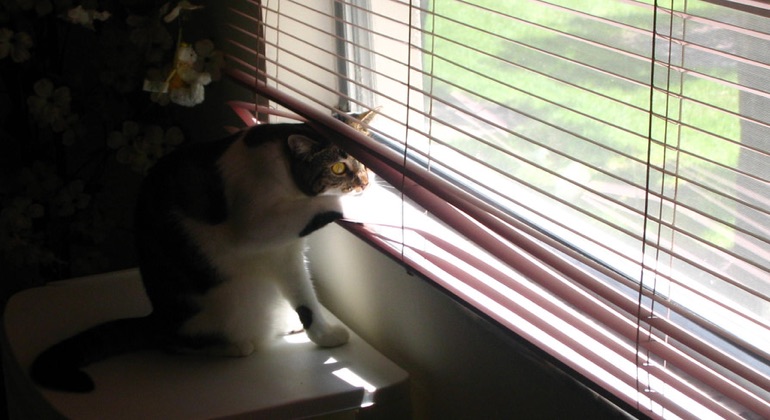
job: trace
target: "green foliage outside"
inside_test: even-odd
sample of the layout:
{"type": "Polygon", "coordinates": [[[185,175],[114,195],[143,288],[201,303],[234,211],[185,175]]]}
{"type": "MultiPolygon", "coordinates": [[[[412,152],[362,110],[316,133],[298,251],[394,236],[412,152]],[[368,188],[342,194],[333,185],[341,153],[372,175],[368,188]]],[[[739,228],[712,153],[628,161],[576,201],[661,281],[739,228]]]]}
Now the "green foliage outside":
{"type": "MultiPolygon", "coordinates": [[[[470,112],[482,118],[491,118],[501,126],[490,131],[488,124],[470,121],[465,134],[445,129],[441,141],[471,157],[500,169],[519,182],[535,185],[539,190],[596,213],[616,227],[638,232],[643,219],[635,213],[644,211],[648,156],[652,167],[692,174],[694,170],[710,171],[716,166],[736,167],[740,156],[741,121],[728,113],[739,111],[740,92],[715,78],[733,82],[737,78],[735,70],[728,67],[709,69],[708,78],[668,70],[664,65],[650,66],[652,43],[648,32],[653,22],[652,8],[620,2],[599,2],[588,0],[558,0],[560,7],[548,7],[524,0],[499,1],[489,0],[470,1],[436,0],[425,6],[436,14],[425,18],[423,48],[434,53],[425,55],[423,67],[434,75],[424,79],[433,94],[458,107],[445,111],[450,114],[477,108],[481,110],[470,112]],[[606,186],[606,195],[618,203],[604,204],[581,189],[582,184],[601,191],[606,186]],[[668,123],[659,115],[650,120],[650,78],[653,70],[656,89],[652,97],[652,111],[681,123],[668,123]],[[489,145],[469,140],[467,133],[476,134],[489,145]],[[678,95],[667,95],[660,90],[669,90],[692,99],[684,100],[678,95]],[[566,9],[582,11],[580,17],[566,9]],[[622,54],[611,50],[606,45],[622,50],[622,54]],[[609,69],[603,73],[594,68],[609,69]]],[[[733,231],[694,223],[690,229],[717,246],[729,247],[733,240],[733,231]]],[[[676,185],[676,178],[653,169],[649,182],[670,197],[676,185]]],[[[726,225],[735,222],[729,214],[718,215],[726,225]]],[[[659,46],[654,53],[659,59],[669,51],[659,46]]],[[[603,224],[588,220],[600,229],[607,229],[603,224]]],[[[680,195],[681,200],[700,198],[680,195]]]]}

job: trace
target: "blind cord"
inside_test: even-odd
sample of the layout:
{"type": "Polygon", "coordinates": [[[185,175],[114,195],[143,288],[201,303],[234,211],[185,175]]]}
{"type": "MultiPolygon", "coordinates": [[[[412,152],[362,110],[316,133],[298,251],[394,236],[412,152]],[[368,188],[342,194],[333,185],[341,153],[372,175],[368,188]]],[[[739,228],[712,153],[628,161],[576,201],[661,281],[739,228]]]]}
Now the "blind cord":
{"type": "MultiPolygon", "coordinates": [[[[413,4],[410,0],[409,5],[408,28],[407,62],[406,71],[407,69],[406,82],[406,105],[407,103],[406,111],[404,133],[404,138],[403,167],[406,168],[408,161],[410,118],[411,113],[409,105],[410,103],[412,81],[411,83],[412,65],[412,52],[413,44],[412,40],[413,32],[413,4]]],[[[405,217],[406,213],[405,196],[404,189],[405,191],[406,177],[402,172],[400,189],[401,207],[401,250],[400,248],[401,261],[405,267],[408,267],[404,256],[406,239],[406,225],[405,217]]]]}
{"type": "MultiPolygon", "coordinates": [[[[642,337],[642,309],[644,294],[644,280],[646,268],[645,258],[647,247],[649,217],[650,193],[652,169],[653,128],[654,122],[653,112],[655,89],[656,38],[658,34],[657,30],[659,2],[655,0],[653,6],[652,22],[650,72],[649,107],[647,141],[646,162],[645,191],[642,230],[641,252],[636,321],[637,330],[635,343],[636,363],[637,369],[636,386],[639,397],[636,401],[637,409],[641,411],[642,400],[641,396],[651,391],[648,387],[643,386],[639,378],[643,374],[640,341],[642,337]]],[[[648,399],[650,404],[647,410],[652,411],[652,400],[648,399]]]]}

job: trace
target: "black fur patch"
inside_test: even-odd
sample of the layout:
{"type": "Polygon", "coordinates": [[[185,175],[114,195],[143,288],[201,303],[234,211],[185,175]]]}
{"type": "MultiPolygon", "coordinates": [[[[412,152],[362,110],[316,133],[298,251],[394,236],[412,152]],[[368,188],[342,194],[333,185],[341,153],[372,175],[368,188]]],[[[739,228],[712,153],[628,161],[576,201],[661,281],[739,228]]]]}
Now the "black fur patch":
{"type": "Polygon", "coordinates": [[[312,310],[302,304],[301,306],[297,307],[296,311],[304,328],[309,329],[313,322],[313,314],[312,310]]]}
{"type": "Polygon", "coordinates": [[[42,352],[33,362],[29,371],[31,378],[38,384],[44,387],[61,391],[83,393],[92,391],[94,387],[93,381],[81,368],[97,361],[116,355],[134,351],[156,348],[153,338],[153,322],[146,318],[130,318],[111,321],[97,326],[64,340],[42,352]]]}
{"type": "Polygon", "coordinates": [[[157,223],[159,217],[163,218],[176,212],[205,223],[214,224],[222,223],[227,217],[226,200],[224,196],[224,185],[217,166],[217,161],[231,144],[236,140],[236,135],[218,141],[197,143],[185,146],[162,158],[150,171],[143,183],[136,210],[137,222],[140,228],[147,223],[157,223]]]}
{"type": "Polygon", "coordinates": [[[306,236],[330,223],[339,219],[342,217],[342,213],[334,211],[330,211],[315,215],[311,221],[305,227],[300,233],[299,236],[302,237],[306,236]]]}
{"type": "Polygon", "coordinates": [[[85,393],[93,391],[95,386],[93,380],[85,373],[79,369],[79,361],[76,360],[78,355],[73,353],[71,349],[65,349],[66,352],[60,352],[61,348],[53,347],[40,355],[31,366],[29,373],[32,379],[39,385],[54,390],[68,392],[85,393]]]}
{"type": "Polygon", "coordinates": [[[286,140],[291,134],[301,134],[313,137],[317,136],[311,128],[305,124],[287,123],[281,124],[269,124],[257,125],[246,130],[243,136],[243,142],[249,147],[256,147],[273,140],[278,139],[286,140]]]}

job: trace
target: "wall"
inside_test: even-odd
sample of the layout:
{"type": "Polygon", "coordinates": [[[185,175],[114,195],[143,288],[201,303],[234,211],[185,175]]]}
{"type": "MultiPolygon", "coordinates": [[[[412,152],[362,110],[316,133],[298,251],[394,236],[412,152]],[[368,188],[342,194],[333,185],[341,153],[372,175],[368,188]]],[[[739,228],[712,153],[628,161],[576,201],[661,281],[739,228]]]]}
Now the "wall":
{"type": "Polygon", "coordinates": [[[412,401],[416,418],[467,419],[525,418],[596,419],[625,417],[618,409],[566,376],[471,312],[425,280],[408,274],[400,265],[337,225],[332,225],[313,234],[310,241],[309,259],[320,296],[325,305],[360,336],[410,373],[412,381],[412,401]]]}

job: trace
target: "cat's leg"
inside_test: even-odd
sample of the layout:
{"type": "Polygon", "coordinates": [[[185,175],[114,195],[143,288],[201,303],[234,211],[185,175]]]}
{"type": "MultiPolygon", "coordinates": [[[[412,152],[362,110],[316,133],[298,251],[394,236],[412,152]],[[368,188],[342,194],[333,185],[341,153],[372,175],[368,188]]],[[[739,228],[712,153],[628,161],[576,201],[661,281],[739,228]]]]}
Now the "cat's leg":
{"type": "Polygon", "coordinates": [[[296,307],[297,313],[310,340],[322,347],[334,347],[342,345],[348,342],[349,338],[349,333],[345,326],[338,323],[329,322],[323,314],[320,306],[316,301],[315,305],[307,305],[303,304],[296,307]]]}
{"type": "MultiPolygon", "coordinates": [[[[180,346],[201,354],[237,357],[248,356],[268,344],[279,332],[275,321],[276,303],[282,301],[282,294],[272,281],[266,281],[264,271],[260,266],[266,263],[257,257],[250,265],[242,260],[239,269],[223,269],[228,279],[195,299],[197,312],[184,322],[179,332],[180,338],[180,346]]],[[[229,264],[229,268],[236,264],[229,264]]]]}
{"type": "Polygon", "coordinates": [[[310,340],[321,347],[334,347],[347,343],[349,336],[348,330],[340,323],[329,320],[325,314],[317,298],[308,269],[307,269],[302,251],[303,246],[300,246],[295,255],[291,270],[287,272],[287,278],[282,281],[281,289],[285,297],[296,311],[303,326],[310,340]]]}

